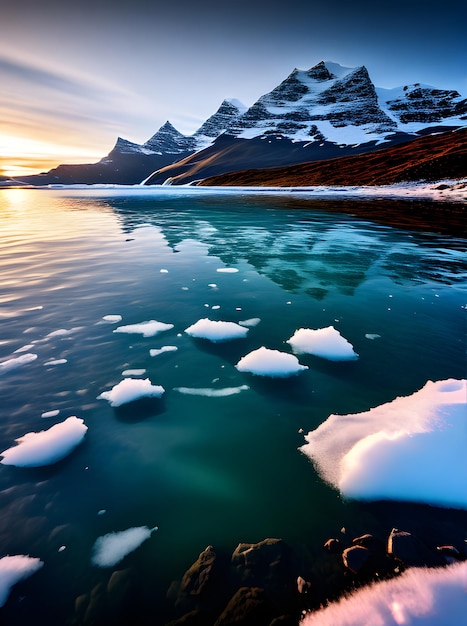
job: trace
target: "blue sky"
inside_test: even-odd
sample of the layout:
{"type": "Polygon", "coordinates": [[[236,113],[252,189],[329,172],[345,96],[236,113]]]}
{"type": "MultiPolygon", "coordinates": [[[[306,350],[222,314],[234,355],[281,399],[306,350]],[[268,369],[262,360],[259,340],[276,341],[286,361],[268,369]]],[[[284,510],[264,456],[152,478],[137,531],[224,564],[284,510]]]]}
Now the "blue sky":
{"type": "Polygon", "coordinates": [[[118,135],[139,143],[146,140],[168,119],[183,133],[192,134],[218,107],[224,98],[236,98],[248,105],[275,86],[296,67],[307,69],[321,60],[331,60],[350,67],[366,65],[376,86],[389,87],[419,82],[455,89],[467,97],[467,48],[465,32],[467,2],[448,0],[441,3],[395,0],[391,2],[299,2],[295,0],[265,3],[257,0],[148,2],[143,0],[122,4],[106,0],[83,0],[73,5],[57,0],[18,0],[2,9],[0,23],[0,169],[21,171],[22,166],[43,170],[62,162],[93,162],[110,151],[118,135]]]}

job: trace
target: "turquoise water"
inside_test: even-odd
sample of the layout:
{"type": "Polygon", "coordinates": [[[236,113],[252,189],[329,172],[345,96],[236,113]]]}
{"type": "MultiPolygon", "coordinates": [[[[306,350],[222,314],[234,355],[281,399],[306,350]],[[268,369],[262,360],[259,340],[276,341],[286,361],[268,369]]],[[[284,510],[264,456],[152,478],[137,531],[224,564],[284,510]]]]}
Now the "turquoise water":
{"type": "MultiPolygon", "coordinates": [[[[352,205],[287,197],[209,194],[168,190],[153,191],[0,190],[0,363],[26,353],[38,354],[36,360],[0,375],[0,444],[5,451],[20,435],[49,427],[73,414],[84,419],[89,430],[82,445],[56,466],[34,469],[0,466],[0,554],[27,554],[42,558],[45,567],[13,590],[3,612],[7,624],[63,624],[73,615],[75,599],[108,579],[113,569],[131,568],[140,582],[139,623],[163,621],[165,592],[209,543],[229,552],[241,541],[254,542],[275,535],[308,552],[347,523],[362,531],[379,522],[366,504],[343,501],[338,493],[322,482],[307,458],[298,451],[305,433],[319,425],[330,413],[356,413],[421,388],[427,380],[466,377],[465,309],[467,302],[466,240],[455,236],[392,227],[352,215],[352,205]],[[356,362],[334,363],[303,354],[299,360],[310,368],[293,379],[271,380],[240,373],[233,367],[243,355],[261,346],[290,352],[287,340],[300,327],[318,328],[331,325],[338,329],[361,357],[356,362]],[[149,540],[109,571],[91,565],[91,549],[98,535],[142,525],[160,528],[149,540]],[[161,402],[139,402],[116,410],[96,396],[119,383],[125,369],[146,369],[145,377],[166,390],[161,402]],[[183,330],[205,316],[213,320],[239,321],[260,318],[244,339],[215,344],[188,336],[183,330]],[[118,324],[106,323],[103,316],[119,314],[124,325],[154,319],[174,326],[156,337],[112,333],[118,324]],[[236,395],[217,397],[185,395],[175,389],[182,387],[216,389],[249,386],[236,395]],[[152,358],[148,350],[169,345],[179,348],[152,358]],[[60,410],[56,417],[40,417],[45,412],[60,410]],[[46,365],[52,360],[67,360],[55,365],[46,365]]],[[[391,203],[373,202],[372,211],[386,213],[391,203]]]]}

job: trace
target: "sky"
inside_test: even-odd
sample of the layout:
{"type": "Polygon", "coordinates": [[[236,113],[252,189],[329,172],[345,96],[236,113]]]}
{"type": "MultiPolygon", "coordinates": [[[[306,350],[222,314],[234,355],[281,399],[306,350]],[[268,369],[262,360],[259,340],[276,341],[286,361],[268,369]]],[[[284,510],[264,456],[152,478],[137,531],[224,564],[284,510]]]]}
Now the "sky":
{"type": "Polygon", "coordinates": [[[61,163],[86,163],[98,161],[111,150],[118,136],[142,144],[168,119],[184,134],[191,134],[218,108],[224,98],[236,98],[248,106],[281,82],[295,67],[306,69],[325,59],[349,67],[366,66],[375,85],[388,88],[418,82],[456,90],[467,97],[467,45],[465,35],[467,4],[464,0],[445,0],[441,3],[420,0],[364,1],[271,1],[257,0],[213,1],[172,0],[168,2],[137,0],[125,4],[109,0],[82,0],[73,4],[60,0],[16,0],[0,8],[0,174],[15,175],[45,171],[61,163]]]}

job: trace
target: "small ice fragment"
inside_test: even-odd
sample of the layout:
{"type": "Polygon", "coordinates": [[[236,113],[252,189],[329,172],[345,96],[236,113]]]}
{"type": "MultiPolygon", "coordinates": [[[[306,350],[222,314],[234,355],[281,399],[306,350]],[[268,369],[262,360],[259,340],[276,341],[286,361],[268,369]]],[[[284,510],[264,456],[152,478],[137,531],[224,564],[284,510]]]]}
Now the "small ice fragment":
{"type": "Polygon", "coordinates": [[[192,388],[182,387],[174,388],[174,390],[186,395],[200,396],[217,398],[218,397],[225,397],[237,394],[250,388],[246,385],[242,385],[237,387],[230,387],[218,389],[210,388],[192,388]]]}
{"type": "Polygon", "coordinates": [[[63,545],[58,548],[58,552],[62,552],[67,548],[65,547],[67,546],[63,545]]]}
{"type": "Polygon", "coordinates": [[[7,372],[15,369],[33,361],[37,359],[38,355],[31,353],[27,353],[17,357],[12,358],[0,363],[0,373],[7,372]]]}
{"type": "Polygon", "coordinates": [[[67,363],[67,359],[58,359],[54,360],[48,361],[43,364],[45,366],[55,366],[67,363]]]}
{"type": "Polygon", "coordinates": [[[102,509],[98,511],[97,515],[100,516],[104,515],[106,513],[106,509],[102,509]]]}
{"type": "Polygon", "coordinates": [[[219,305],[214,305],[210,308],[212,308],[212,310],[217,310],[221,308],[221,306],[219,305]]]}
{"type": "Polygon", "coordinates": [[[105,322],[112,323],[117,323],[121,321],[122,320],[122,316],[117,314],[113,315],[112,314],[110,315],[106,315],[102,318],[105,322]]]}
{"type": "Polygon", "coordinates": [[[177,351],[179,347],[175,346],[168,345],[158,349],[150,349],[149,352],[151,357],[155,357],[160,355],[166,352],[170,352],[177,351]]]}
{"type": "Polygon", "coordinates": [[[103,392],[96,398],[108,400],[112,407],[118,407],[122,405],[144,397],[153,397],[160,398],[163,394],[165,390],[162,386],[152,385],[148,378],[144,379],[125,378],[119,383],[113,387],[110,391],[103,392]]]}
{"type": "Polygon", "coordinates": [[[168,273],[168,270],[164,268],[162,269],[160,269],[160,273],[168,273]]]}
{"type": "Polygon", "coordinates": [[[217,268],[217,270],[216,271],[220,273],[237,273],[239,270],[236,268],[225,267],[223,268],[217,268]]]}
{"type": "Polygon", "coordinates": [[[26,352],[34,347],[34,344],[27,344],[18,349],[14,351],[14,354],[19,353],[26,352]]]}
{"type": "Polygon", "coordinates": [[[92,552],[92,563],[97,566],[102,567],[111,567],[123,560],[125,556],[137,549],[143,542],[150,538],[152,533],[157,527],[150,529],[146,526],[135,527],[119,532],[112,532],[98,538],[94,544],[92,552]]]}
{"type": "Polygon", "coordinates": [[[262,347],[242,357],[236,365],[237,371],[246,372],[261,376],[276,377],[283,378],[297,374],[302,371],[308,369],[308,367],[300,364],[298,360],[294,355],[262,347]]]}
{"type": "Polygon", "coordinates": [[[250,318],[246,320],[238,321],[239,325],[247,327],[254,327],[260,323],[261,319],[259,318],[250,318]]]}
{"type": "Polygon", "coordinates": [[[180,289],[185,290],[189,290],[189,287],[183,287],[180,289]]]}
{"type": "Polygon", "coordinates": [[[150,337],[155,335],[161,332],[172,329],[175,326],[172,324],[168,324],[153,320],[149,320],[134,324],[121,326],[114,329],[113,333],[132,333],[141,334],[145,337],[150,337]]]}
{"type": "Polygon", "coordinates": [[[56,463],[65,457],[81,443],[88,429],[83,420],[75,416],[71,416],[64,421],[53,426],[47,430],[28,433],[16,440],[17,445],[6,450],[1,453],[2,458],[0,462],[5,465],[14,465],[20,467],[37,467],[56,463]]]}
{"type": "Polygon", "coordinates": [[[146,373],[146,369],[127,369],[122,372],[122,376],[128,377],[145,375],[144,374],[146,373]]]}
{"type": "Polygon", "coordinates": [[[60,410],[56,409],[58,410],[52,410],[41,414],[41,418],[47,418],[56,417],[60,412],[60,410]]]}
{"type": "Polygon", "coordinates": [[[214,321],[204,318],[199,320],[184,331],[191,336],[197,338],[207,339],[213,342],[219,342],[233,339],[244,338],[249,330],[233,322],[227,321],[214,321]]]}
{"type": "Polygon", "coordinates": [[[370,339],[368,340],[373,340],[381,338],[381,335],[374,333],[367,333],[366,335],[365,333],[365,338],[370,339]]]}
{"type": "Polygon", "coordinates": [[[209,286],[207,287],[213,288],[217,288],[217,284],[215,283],[211,283],[207,285],[209,286]]]}

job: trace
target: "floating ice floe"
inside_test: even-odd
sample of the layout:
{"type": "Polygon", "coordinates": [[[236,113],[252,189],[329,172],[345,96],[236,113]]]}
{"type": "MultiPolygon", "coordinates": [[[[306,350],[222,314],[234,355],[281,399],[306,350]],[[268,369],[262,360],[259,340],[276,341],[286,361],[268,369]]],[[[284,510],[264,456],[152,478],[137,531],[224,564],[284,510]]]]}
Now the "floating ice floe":
{"type": "Polygon", "coordinates": [[[373,340],[381,338],[381,335],[374,333],[367,333],[366,335],[365,333],[365,338],[371,340],[373,340]]]}
{"type": "Polygon", "coordinates": [[[56,360],[51,360],[44,363],[43,365],[46,366],[54,366],[61,365],[67,363],[67,359],[54,359],[56,360]]]}
{"type": "Polygon", "coordinates": [[[31,362],[37,359],[38,355],[33,353],[27,353],[20,356],[12,358],[0,363],[0,373],[8,372],[31,362]]]}
{"type": "Polygon", "coordinates": [[[130,377],[124,379],[116,385],[110,390],[100,394],[96,399],[107,399],[112,407],[118,407],[124,404],[146,397],[151,397],[160,398],[163,394],[165,390],[162,386],[153,385],[149,379],[135,379],[130,377]]]}
{"type": "Polygon", "coordinates": [[[397,578],[374,583],[356,591],[337,602],[330,603],[326,608],[308,614],[301,622],[301,626],[360,626],[364,625],[395,626],[405,625],[416,626],[458,626],[465,623],[466,607],[467,561],[441,568],[410,568],[397,578]]]}
{"type": "Polygon", "coordinates": [[[134,324],[128,325],[120,326],[113,330],[114,333],[142,334],[144,338],[145,337],[151,337],[161,332],[172,329],[175,326],[172,324],[168,324],[153,320],[149,320],[134,324]]]}
{"type": "Polygon", "coordinates": [[[57,410],[52,410],[45,412],[44,411],[41,415],[41,418],[47,418],[56,417],[60,412],[60,410],[56,409],[57,410]]]}
{"type": "Polygon", "coordinates": [[[276,350],[267,349],[263,346],[258,349],[253,351],[241,358],[239,362],[235,366],[238,371],[251,373],[256,375],[263,376],[285,378],[299,373],[304,370],[308,369],[308,367],[299,363],[298,359],[294,355],[276,350]]]}
{"type": "Polygon", "coordinates": [[[196,388],[180,387],[174,388],[174,390],[186,395],[192,395],[208,397],[225,397],[237,394],[250,388],[246,385],[242,385],[237,387],[218,388],[196,388]]]}
{"type": "Polygon", "coordinates": [[[126,377],[139,376],[143,375],[146,373],[146,369],[140,368],[142,369],[127,369],[122,372],[122,376],[126,377]]]}
{"type": "Polygon", "coordinates": [[[12,465],[22,467],[38,467],[56,463],[72,452],[83,440],[88,428],[84,423],[84,420],[75,416],[71,416],[64,421],[53,426],[47,430],[28,433],[16,440],[17,445],[6,450],[1,453],[2,458],[0,462],[5,465],[12,465]]]}
{"type": "Polygon", "coordinates": [[[0,607],[4,606],[10,594],[12,587],[17,583],[29,577],[43,567],[44,563],[38,558],[25,555],[8,555],[0,559],[0,607]]]}
{"type": "Polygon", "coordinates": [[[186,333],[195,338],[209,339],[212,342],[219,342],[246,337],[248,332],[248,328],[243,327],[234,322],[228,321],[213,321],[206,318],[204,318],[197,321],[196,323],[185,329],[186,333]]]}
{"type": "Polygon", "coordinates": [[[33,348],[34,346],[34,344],[28,344],[19,348],[14,351],[14,354],[19,353],[27,352],[33,348]]]}
{"type": "Polygon", "coordinates": [[[46,335],[45,339],[53,338],[58,337],[63,337],[68,336],[81,329],[80,327],[73,327],[75,328],[67,329],[59,329],[51,332],[46,335]]]}
{"type": "Polygon", "coordinates": [[[122,316],[118,314],[111,314],[103,316],[102,320],[108,323],[117,323],[121,321],[122,321],[122,316]]]}
{"type": "Polygon", "coordinates": [[[92,563],[97,566],[102,567],[112,567],[124,559],[127,555],[135,550],[145,541],[151,537],[152,532],[157,531],[157,526],[151,529],[145,526],[133,527],[123,531],[109,533],[98,538],[94,544],[92,551],[92,563]]]}
{"type": "Polygon", "coordinates": [[[467,423],[467,381],[450,379],[436,382],[428,381],[424,387],[410,396],[402,397],[359,414],[339,416],[332,415],[316,429],[305,436],[307,443],[300,448],[315,464],[322,477],[349,498],[373,500],[385,499],[428,503],[432,505],[467,509],[467,491],[466,487],[467,459],[465,452],[465,438],[467,423]]]}
{"type": "Polygon", "coordinates": [[[239,325],[246,327],[253,327],[257,326],[260,323],[261,319],[259,318],[250,318],[246,320],[238,321],[239,325]]]}
{"type": "Polygon", "coordinates": [[[167,345],[168,346],[164,346],[159,349],[150,349],[149,352],[151,357],[155,357],[160,355],[166,352],[170,352],[177,351],[179,347],[175,346],[167,345]]]}
{"type": "Polygon", "coordinates": [[[353,346],[332,326],[316,329],[301,328],[295,331],[294,335],[286,342],[291,345],[294,354],[309,354],[334,361],[339,361],[354,360],[358,359],[358,354],[353,350],[353,346]]]}
{"type": "Polygon", "coordinates": [[[217,268],[217,270],[216,271],[220,273],[236,273],[240,271],[236,268],[226,267],[222,267],[224,268],[217,268]]]}

